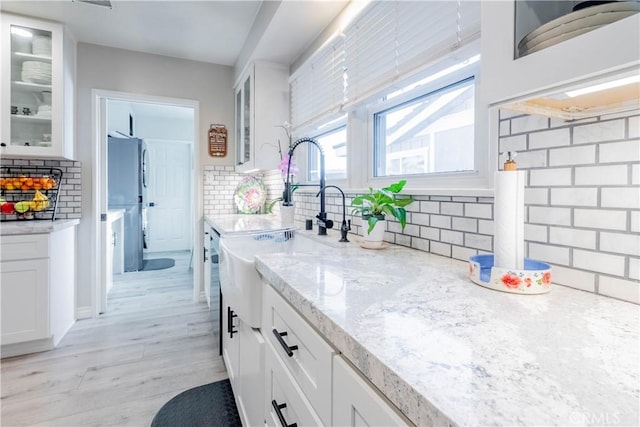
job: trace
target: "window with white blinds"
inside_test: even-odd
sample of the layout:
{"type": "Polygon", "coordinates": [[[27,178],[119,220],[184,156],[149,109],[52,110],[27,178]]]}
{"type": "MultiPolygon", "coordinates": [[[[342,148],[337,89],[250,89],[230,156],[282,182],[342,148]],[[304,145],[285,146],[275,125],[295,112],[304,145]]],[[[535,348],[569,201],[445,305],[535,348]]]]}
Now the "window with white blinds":
{"type": "Polygon", "coordinates": [[[480,1],[474,0],[408,1],[397,0],[393,1],[372,1],[343,31],[341,35],[324,46],[296,72],[291,80],[291,122],[296,127],[300,127],[354,106],[377,94],[397,81],[421,70],[430,64],[479,38],[480,34],[480,1]]]}

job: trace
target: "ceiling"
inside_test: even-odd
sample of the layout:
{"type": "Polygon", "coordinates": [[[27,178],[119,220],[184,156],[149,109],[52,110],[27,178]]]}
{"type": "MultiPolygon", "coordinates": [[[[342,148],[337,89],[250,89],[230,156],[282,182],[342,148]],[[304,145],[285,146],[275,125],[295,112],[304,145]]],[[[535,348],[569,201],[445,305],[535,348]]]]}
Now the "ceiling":
{"type": "MultiPolygon", "coordinates": [[[[232,66],[236,64],[262,5],[262,0],[202,0],[198,1],[182,0],[149,0],[143,1],[111,0],[112,8],[71,0],[26,1],[22,0],[1,0],[0,10],[64,23],[76,40],[82,42],[185,59],[232,66]]],[[[261,59],[270,59],[291,63],[343,8],[348,1],[320,0],[292,1],[283,0],[277,9],[297,11],[292,21],[284,25],[280,22],[279,28],[268,28],[265,32],[269,39],[278,41],[285,37],[286,42],[262,47],[261,59]]],[[[256,48],[264,45],[261,39],[256,48]]]]}

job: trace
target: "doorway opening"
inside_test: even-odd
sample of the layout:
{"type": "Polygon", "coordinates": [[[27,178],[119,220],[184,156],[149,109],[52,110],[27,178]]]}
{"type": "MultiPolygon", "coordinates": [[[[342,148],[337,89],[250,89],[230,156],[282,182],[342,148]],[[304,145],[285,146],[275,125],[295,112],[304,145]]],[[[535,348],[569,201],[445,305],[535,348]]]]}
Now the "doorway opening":
{"type": "Polygon", "coordinates": [[[115,277],[119,281],[125,280],[129,272],[151,270],[173,266],[176,258],[183,259],[187,253],[190,259],[188,267],[192,273],[194,302],[200,298],[200,279],[199,264],[192,265],[193,251],[198,230],[199,205],[197,195],[199,163],[196,155],[198,105],[197,101],[153,97],[134,94],[94,91],[97,146],[95,160],[97,175],[95,190],[97,207],[100,217],[96,226],[97,242],[96,265],[97,280],[94,292],[94,317],[107,311],[107,296],[115,277]]]}

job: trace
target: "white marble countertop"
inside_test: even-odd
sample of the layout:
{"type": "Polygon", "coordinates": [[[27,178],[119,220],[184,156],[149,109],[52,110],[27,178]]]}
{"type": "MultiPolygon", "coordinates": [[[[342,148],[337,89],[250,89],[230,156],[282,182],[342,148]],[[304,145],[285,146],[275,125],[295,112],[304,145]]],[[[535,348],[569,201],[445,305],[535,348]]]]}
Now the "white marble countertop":
{"type": "Polygon", "coordinates": [[[221,236],[226,234],[237,233],[249,233],[263,231],[271,231],[286,230],[292,228],[287,226],[282,226],[280,216],[271,214],[230,214],[218,216],[205,216],[205,221],[217,231],[221,236]]]}
{"type": "Polygon", "coordinates": [[[10,235],[33,234],[44,234],[59,231],[75,225],[79,224],[79,219],[66,219],[64,220],[57,220],[53,221],[49,220],[33,220],[9,221],[0,223],[0,235],[10,235]]]}
{"type": "Polygon", "coordinates": [[[556,285],[545,295],[518,295],[499,292],[475,285],[467,277],[468,263],[393,245],[383,250],[364,250],[354,243],[338,244],[338,235],[332,229],[330,236],[314,237],[330,244],[331,250],[318,246],[319,253],[269,254],[256,257],[256,267],[265,279],[417,425],[634,425],[639,425],[639,332],[640,306],[556,285]]]}

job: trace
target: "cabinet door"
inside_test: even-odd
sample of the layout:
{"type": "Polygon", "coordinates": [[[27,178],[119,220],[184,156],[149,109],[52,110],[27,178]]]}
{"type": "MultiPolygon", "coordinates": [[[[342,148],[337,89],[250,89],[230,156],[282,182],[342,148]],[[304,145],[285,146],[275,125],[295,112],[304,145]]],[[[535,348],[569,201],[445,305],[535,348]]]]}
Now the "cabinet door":
{"type": "Polygon", "coordinates": [[[1,146],[3,155],[35,157],[63,157],[63,102],[64,98],[63,79],[63,29],[60,25],[2,13],[2,86],[1,115],[2,125],[1,146]]]}
{"type": "Polygon", "coordinates": [[[238,372],[240,387],[240,398],[238,402],[240,409],[240,413],[245,425],[250,426],[255,426],[264,425],[264,414],[263,410],[264,394],[264,348],[265,342],[259,330],[254,329],[240,320],[238,323],[238,336],[240,344],[239,357],[239,368],[238,372]]]}
{"type": "Polygon", "coordinates": [[[332,425],[339,426],[403,426],[412,424],[396,410],[353,369],[339,356],[335,356],[334,360],[333,383],[333,402],[332,425]]]}
{"type": "Polygon", "coordinates": [[[202,249],[203,263],[203,285],[207,304],[211,309],[211,268],[212,264],[211,257],[212,255],[210,251],[211,239],[210,234],[211,230],[205,221],[204,227],[204,231],[202,243],[203,247],[202,249]]]}
{"type": "Polygon", "coordinates": [[[49,290],[48,286],[49,270],[49,259],[33,259],[35,260],[3,261],[0,266],[1,306],[1,343],[2,345],[47,338],[49,334],[49,290]]]}
{"type": "Polygon", "coordinates": [[[231,307],[225,303],[223,307],[223,329],[221,333],[223,337],[223,358],[235,396],[240,392],[238,371],[239,369],[239,355],[240,341],[237,334],[239,319],[235,315],[231,307]]]}
{"type": "Polygon", "coordinates": [[[236,171],[246,171],[254,168],[254,101],[254,77],[253,66],[242,80],[236,91],[236,171]]]}

